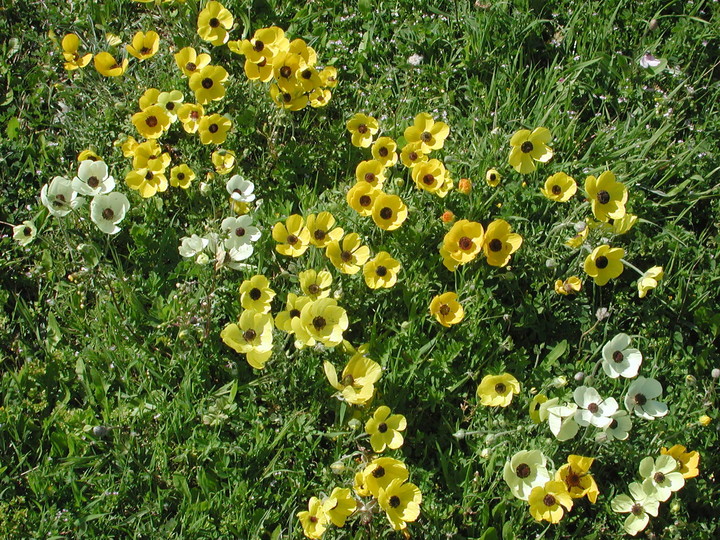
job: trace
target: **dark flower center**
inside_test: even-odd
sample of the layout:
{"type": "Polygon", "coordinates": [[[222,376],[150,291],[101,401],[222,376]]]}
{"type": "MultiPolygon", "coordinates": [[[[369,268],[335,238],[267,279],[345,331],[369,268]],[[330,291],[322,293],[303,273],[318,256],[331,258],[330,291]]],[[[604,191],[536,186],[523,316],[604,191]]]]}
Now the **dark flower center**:
{"type": "Polygon", "coordinates": [[[32,229],[29,227],[25,227],[22,232],[24,236],[31,236],[32,232],[32,229]]]}
{"type": "Polygon", "coordinates": [[[393,214],[393,213],[392,209],[388,207],[385,207],[381,209],[379,213],[380,217],[384,220],[388,220],[392,218],[393,214]]]}
{"type": "Polygon", "coordinates": [[[289,93],[285,93],[282,95],[282,99],[287,103],[291,102],[292,100],[292,95],[289,93]]]}
{"type": "Polygon", "coordinates": [[[647,399],[645,395],[639,393],[634,396],[634,401],[636,405],[642,406],[646,404],[647,403],[647,399]]]}
{"type": "Polygon", "coordinates": [[[253,46],[253,49],[257,52],[259,52],[263,50],[264,48],[264,43],[260,40],[256,40],[253,46]]]}
{"type": "Polygon", "coordinates": [[[474,245],[472,239],[466,236],[462,237],[461,237],[458,243],[459,247],[464,250],[468,250],[472,249],[474,245]]]}
{"type": "Polygon", "coordinates": [[[494,252],[498,252],[502,250],[502,243],[500,239],[494,238],[489,243],[489,249],[494,252]]]}
{"type": "Polygon", "coordinates": [[[615,351],[612,356],[613,361],[617,363],[621,363],[623,361],[624,357],[623,353],[620,351],[615,351]]]}
{"type": "Polygon", "coordinates": [[[144,47],[140,49],[140,55],[146,55],[150,53],[151,51],[151,49],[147,47],[144,47]]]}
{"type": "Polygon", "coordinates": [[[432,139],[432,134],[429,132],[426,131],[422,133],[420,137],[423,142],[427,143],[431,141],[432,139]]]}
{"type": "Polygon", "coordinates": [[[557,184],[552,186],[551,190],[554,195],[558,195],[561,194],[562,190],[562,188],[558,185],[557,184]]]}
{"type": "Polygon", "coordinates": [[[490,180],[494,182],[497,178],[497,175],[495,173],[491,173],[489,176],[490,180]]]}
{"type": "Polygon", "coordinates": [[[532,152],[534,148],[533,143],[529,141],[525,141],[521,146],[521,151],[524,153],[528,153],[532,152]]]}
{"type": "Polygon", "coordinates": [[[209,22],[209,26],[213,28],[216,28],[220,26],[220,21],[216,18],[211,18],[209,22]]]}
{"type": "Polygon", "coordinates": [[[401,502],[399,497],[395,495],[394,495],[390,497],[389,502],[390,507],[395,508],[396,508],[400,505],[400,501],[401,502]]]}
{"type": "Polygon", "coordinates": [[[644,514],[644,510],[641,504],[637,503],[636,503],[632,506],[631,511],[631,513],[636,516],[640,516],[644,514]]]}
{"type": "Polygon", "coordinates": [[[418,156],[417,152],[413,151],[408,154],[408,159],[409,157],[410,161],[414,161],[418,159],[419,156],[418,156]]]}
{"type": "Polygon", "coordinates": [[[364,179],[368,182],[372,182],[374,181],[376,177],[373,173],[369,172],[364,175],[364,179]]]}
{"type": "Polygon", "coordinates": [[[359,204],[364,207],[370,206],[370,205],[372,201],[371,197],[367,195],[364,195],[359,198],[359,204]]]}
{"type": "Polygon", "coordinates": [[[343,251],[341,254],[341,260],[346,263],[352,260],[352,253],[348,251],[343,251]]]}
{"type": "Polygon", "coordinates": [[[112,220],[114,217],[114,211],[110,208],[105,208],[102,212],[102,217],[107,220],[112,220]]]}
{"type": "Polygon", "coordinates": [[[148,116],[145,121],[147,126],[151,128],[153,128],[157,126],[158,125],[158,121],[156,117],[154,116],[148,116]]]}
{"type": "MultiPolygon", "coordinates": [[[[354,377],[350,374],[348,374],[343,377],[342,382],[343,385],[348,386],[352,385],[354,382],[354,377]]],[[[383,473],[381,474],[384,474],[384,470],[383,473]]]]}
{"type": "Polygon", "coordinates": [[[207,77],[202,80],[201,84],[203,88],[208,89],[212,88],[212,87],[214,83],[213,79],[209,77],[207,77]]]}
{"type": "Polygon", "coordinates": [[[322,330],[326,325],[327,324],[325,319],[321,316],[318,316],[313,319],[312,323],[314,328],[318,331],[322,330]]]}
{"type": "Polygon", "coordinates": [[[382,266],[378,266],[375,271],[376,273],[379,277],[383,277],[387,275],[388,271],[386,267],[381,265],[382,266]]]}
{"type": "Polygon", "coordinates": [[[516,469],[516,475],[520,478],[527,478],[531,473],[531,469],[529,465],[525,463],[521,463],[516,469]]]}
{"type": "Polygon", "coordinates": [[[312,72],[308,69],[302,72],[301,77],[306,80],[309,80],[312,76],[312,72]]]}
{"type": "Polygon", "coordinates": [[[215,133],[218,132],[219,128],[220,127],[216,124],[212,124],[208,127],[208,131],[211,133],[215,133]]]}
{"type": "Polygon", "coordinates": [[[91,176],[87,181],[88,186],[92,188],[96,188],[100,183],[99,179],[95,176],[91,176]]]}
{"type": "Polygon", "coordinates": [[[148,170],[145,176],[145,179],[147,180],[151,180],[155,177],[154,176],[153,172],[148,170]]]}
{"type": "Polygon", "coordinates": [[[292,234],[289,234],[287,238],[287,242],[289,245],[293,245],[297,243],[299,239],[298,238],[298,237],[292,234]]]}
{"type": "Polygon", "coordinates": [[[613,419],[609,425],[609,429],[614,429],[618,427],[618,421],[615,419],[613,419]]]}
{"type": "Polygon", "coordinates": [[[547,494],[543,499],[543,504],[548,507],[553,507],[556,503],[556,498],[551,494],[547,494]]]}
{"type": "Polygon", "coordinates": [[[665,475],[661,472],[657,472],[653,477],[654,481],[659,484],[662,484],[665,480],[665,475]]]}
{"type": "Polygon", "coordinates": [[[318,520],[318,519],[315,515],[309,517],[309,521],[312,523],[316,523],[318,520]]]}
{"type": "Polygon", "coordinates": [[[494,388],[495,392],[498,394],[503,394],[506,390],[506,385],[503,383],[497,383],[494,388]]]}
{"type": "Polygon", "coordinates": [[[262,296],[262,292],[259,288],[255,287],[255,288],[251,289],[249,293],[250,298],[255,301],[259,300],[262,296]]]}
{"type": "Polygon", "coordinates": [[[595,264],[598,269],[603,269],[607,267],[609,262],[606,256],[601,256],[596,259],[595,264]]]}
{"type": "Polygon", "coordinates": [[[293,69],[288,66],[284,66],[280,68],[279,72],[282,78],[289,78],[292,74],[292,70],[293,69]]]}
{"type": "Polygon", "coordinates": [[[382,466],[378,466],[373,470],[372,475],[372,476],[376,478],[380,478],[384,476],[385,474],[385,470],[382,466]]]}
{"type": "Polygon", "coordinates": [[[598,412],[599,408],[598,404],[596,403],[590,403],[587,408],[592,414],[596,414],[598,412]]]}
{"type": "Polygon", "coordinates": [[[320,291],[320,287],[317,284],[313,283],[308,286],[308,290],[310,294],[315,295],[320,291]]]}
{"type": "Polygon", "coordinates": [[[433,184],[435,180],[435,177],[431,174],[426,174],[423,178],[422,180],[424,184],[429,185],[433,184]]]}
{"type": "Polygon", "coordinates": [[[291,318],[296,318],[300,316],[301,311],[297,309],[294,309],[290,310],[289,314],[291,318]]]}
{"type": "Polygon", "coordinates": [[[187,62],[185,68],[188,72],[189,71],[193,72],[197,70],[197,66],[195,63],[191,62],[187,62]]]}
{"type": "Polygon", "coordinates": [[[325,231],[321,229],[317,229],[314,233],[314,238],[317,240],[321,240],[325,239],[326,235],[326,233],[325,231]]]}
{"type": "Polygon", "coordinates": [[[442,304],[439,309],[439,313],[443,316],[445,316],[449,315],[451,311],[450,307],[446,304],[442,304]]]}
{"type": "Polygon", "coordinates": [[[267,60],[268,59],[264,58],[259,62],[258,61],[257,66],[261,68],[266,66],[267,64],[267,60]]]}
{"type": "Polygon", "coordinates": [[[254,329],[247,329],[243,334],[243,336],[246,341],[246,342],[250,342],[255,339],[257,335],[254,329]]]}
{"type": "Polygon", "coordinates": [[[181,172],[178,172],[176,176],[178,180],[182,181],[183,180],[185,179],[185,174],[181,172]]]}
{"type": "Polygon", "coordinates": [[[191,111],[190,116],[191,119],[197,120],[200,116],[200,115],[199,111],[191,111]]]}
{"type": "Polygon", "coordinates": [[[166,105],[166,109],[170,111],[171,111],[174,109],[175,105],[175,103],[173,102],[168,102],[166,105]]]}
{"type": "Polygon", "coordinates": [[[358,133],[363,134],[367,133],[368,131],[368,127],[364,124],[360,124],[357,128],[358,133]]]}
{"type": "Polygon", "coordinates": [[[565,479],[565,483],[569,486],[571,487],[575,487],[580,486],[580,475],[579,475],[571,469],[569,473],[567,475],[565,479]]]}
{"type": "Polygon", "coordinates": [[[386,147],[382,147],[378,150],[378,154],[382,157],[387,157],[389,153],[388,149],[386,147]]]}
{"type": "Polygon", "coordinates": [[[607,191],[603,190],[598,192],[597,197],[597,201],[601,204],[605,204],[609,203],[611,198],[609,193],[607,191]]]}
{"type": "Polygon", "coordinates": [[[388,427],[386,423],[382,423],[378,425],[378,430],[380,433],[384,433],[387,432],[388,428],[388,427]]]}

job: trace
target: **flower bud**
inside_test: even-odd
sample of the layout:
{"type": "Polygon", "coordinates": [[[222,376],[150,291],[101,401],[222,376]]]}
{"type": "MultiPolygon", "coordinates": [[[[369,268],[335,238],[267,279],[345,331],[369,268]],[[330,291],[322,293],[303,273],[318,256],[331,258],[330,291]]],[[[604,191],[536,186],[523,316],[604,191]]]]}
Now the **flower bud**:
{"type": "Polygon", "coordinates": [[[579,372],[577,372],[574,376],[574,380],[577,382],[582,382],[585,378],[585,373],[581,371],[579,372]]]}
{"type": "Polygon", "coordinates": [[[345,470],[345,465],[341,461],[337,461],[333,463],[330,466],[331,471],[335,474],[342,474],[345,470]]]}
{"type": "Polygon", "coordinates": [[[455,214],[451,211],[447,210],[442,214],[441,219],[443,223],[449,223],[455,220],[455,214]]]}
{"type": "Polygon", "coordinates": [[[200,192],[201,194],[206,195],[208,194],[210,190],[210,186],[209,184],[205,182],[201,182],[199,186],[200,192]]]}
{"type": "Polygon", "coordinates": [[[551,385],[557,388],[559,388],[563,387],[567,385],[567,381],[566,377],[562,376],[558,376],[560,377],[556,377],[551,381],[551,385]]]}
{"type": "Polygon", "coordinates": [[[711,376],[713,379],[717,379],[720,378],[720,369],[716,368],[714,368],[711,372],[711,376]]]}
{"type": "Polygon", "coordinates": [[[469,195],[472,190],[472,183],[470,179],[466,178],[462,178],[459,180],[458,187],[458,191],[465,195],[469,195]]]}

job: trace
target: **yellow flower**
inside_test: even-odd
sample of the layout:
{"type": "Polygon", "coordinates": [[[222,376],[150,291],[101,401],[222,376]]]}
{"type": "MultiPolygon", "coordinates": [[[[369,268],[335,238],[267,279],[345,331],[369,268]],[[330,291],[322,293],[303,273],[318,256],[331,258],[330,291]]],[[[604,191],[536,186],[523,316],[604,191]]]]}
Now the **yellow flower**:
{"type": "Polygon", "coordinates": [[[208,116],[203,116],[200,120],[198,126],[198,131],[200,138],[202,144],[214,144],[218,145],[224,143],[226,140],[228,132],[232,126],[231,122],[227,117],[217,114],[213,114],[208,116]]]}
{"type": "Polygon", "coordinates": [[[217,173],[222,175],[229,174],[234,166],[236,157],[234,152],[230,150],[219,149],[211,154],[211,159],[217,173]]]}
{"type": "Polygon", "coordinates": [[[95,69],[102,75],[108,77],[117,77],[123,75],[127,69],[128,63],[127,58],[123,59],[121,63],[118,63],[110,53],[106,52],[101,52],[96,54],[93,60],[95,69]]]}
{"type": "Polygon", "coordinates": [[[178,67],[180,68],[185,76],[189,77],[209,64],[211,60],[210,54],[202,53],[198,55],[193,47],[185,47],[178,52],[174,54],[174,58],[178,67]]]}
{"type": "Polygon", "coordinates": [[[426,162],[417,164],[412,170],[412,177],[417,187],[426,191],[440,195],[445,182],[447,171],[443,163],[436,159],[433,159],[426,162]]]}
{"type": "Polygon", "coordinates": [[[246,56],[248,62],[255,64],[259,64],[263,62],[271,64],[276,57],[281,53],[289,52],[289,41],[285,36],[284,30],[276,26],[273,26],[265,28],[257,29],[252,38],[234,44],[231,50],[236,53],[246,56]]]}
{"type": "Polygon", "coordinates": [[[563,482],[553,481],[549,481],[543,486],[536,486],[531,492],[528,498],[528,502],[530,506],[530,512],[534,519],[538,521],[548,521],[551,523],[557,523],[562,519],[565,510],[570,511],[573,505],[572,499],[567,491],[563,482]]]}
{"type": "Polygon", "coordinates": [[[323,501],[323,510],[331,522],[338,527],[343,527],[347,518],[357,509],[357,502],[352,496],[349,488],[339,488],[335,487],[329,497],[323,501]]]}
{"type": "Polygon", "coordinates": [[[159,49],[159,35],[154,31],[148,31],[147,33],[141,32],[137,32],[133,37],[131,45],[126,45],[126,50],[132,55],[142,61],[143,61],[155,55],[159,49]]]}
{"type": "Polygon", "coordinates": [[[313,268],[300,273],[299,276],[300,286],[303,293],[313,300],[315,300],[329,296],[330,292],[330,287],[332,283],[332,275],[327,270],[323,270],[316,272],[313,268]]]}
{"type": "Polygon", "coordinates": [[[292,327],[292,320],[296,318],[300,317],[301,311],[304,306],[312,301],[312,299],[306,296],[301,296],[299,297],[293,293],[288,293],[286,305],[286,309],[278,314],[275,318],[275,326],[279,329],[291,334],[295,333],[292,327]]]}
{"type": "Polygon", "coordinates": [[[529,405],[529,414],[533,423],[538,424],[541,422],[540,411],[540,406],[544,403],[548,401],[547,395],[542,394],[538,394],[534,396],[529,405]]]}
{"type": "Polygon", "coordinates": [[[268,82],[273,79],[274,73],[273,64],[265,60],[259,63],[252,63],[250,60],[246,60],[244,64],[244,71],[249,80],[264,82],[268,82]]]}
{"type": "Polygon", "coordinates": [[[452,271],[459,265],[467,263],[475,259],[475,258],[482,248],[485,235],[482,224],[463,219],[456,222],[444,237],[443,244],[440,251],[445,266],[452,271]]]}
{"type": "Polygon", "coordinates": [[[132,122],[140,134],[147,139],[158,139],[170,125],[170,119],[163,108],[157,105],[152,105],[144,110],[136,113],[132,116],[132,122]]]}
{"type": "Polygon", "coordinates": [[[215,46],[221,45],[227,42],[229,38],[227,31],[231,29],[234,21],[233,16],[221,3],[211,0],[199,14],[197,23],[199,36],[204,40],[209,42],[215,46]]]}
{"type": "Polygon", "coordinates": [[[585,228],[573,237],[569,239],[565,242],[565,245],[576,249],[580,247],[584,243],[588,236],[589,231],[589,227],[587,225],[585,228]]]}
{"type": "Polygon", "coordinates": [[[428,153],[431,151],[443,148],[445,140],[449,134],[450,129],[448,125],[443,122],[435,122],[432,116],[427,113],[420,113],[415,117],[413,125],[405,129],[404,136],[408,143],[419,143],[423,152],[428,153]]]}
{"type": "Polygon", "coordinates": [[[108,45],[112,47],[116,46],[121,44],[122,42],[121,38],[117,35],[109,32],[105,34],[105,38],[108,45]]]}
{"type": "Polygon", "coordinates": [[[522,174],[526,174],[532,172],[536,169],[535,160],[546,164],[553,156],[553,150],[546,144],[553,138],[550,132],[547,128],[541,127],[532,131],[524,129],[517,132],[512,136],[510,143],[512,147],[508,160],[510,165],[518,172],[522,174]]]}
{"type": "Polygon", "coordinates": [[[323,211],[316,215],[312,214],[307,217],[307,228],[310,234],[310,242],[316,247],[324,249],[332,241],[339,241],[342,237],[344,233],[343,229],[339,227],[333,228],[336,222],[334,217],[330,212],[323,211]]]}
{"type": "Polygon", "coordinates": [[[158,192],[163,192],[167,190],[168,184],[167,178],[160,172],[155,172],[149,169],[141,168],[129,172],[126,176],[125,180],[126,184],[130,189],[137,190],[143,198],[148,198],[153,196],[158,192]]]}
{"type": "Polygon", "coordinates": [[[64,68],[67,70],[73,70],[87,66],[92,58],[92,54],[89,53],[81,56],[78,51],[80,42],[79,37],[75,34],[72,33],[65,36],[62,41],[63,54],[65,61],[64,68]]]}
{"type": "Polygon", "coordinates": [[[370,255],[370,251],[368,247],[363,245],[358,233],[349,233],[341,242],[335,241],[330,242],[326,249],[326,255],[337,269],[341,272],[347,274],[356,274],[368,259],[370,255]]]}
{"type": "Polygon", "coordinates": [[[170,185],[174,187],[179,187],[186,190],[196,175],[185,163],[172,168],[171,171],[170,185]]]}
{"type": "Polygon", "coordinates": [[[693,478],[699,475],[699,466],[700,454],[696,451],[686,452],[686,447],[681,445],[675,445],[668,449],[662,446],[661,451],[661,455],[670,455],[678,462],[678,471],[682,474],[685,479],[693,478]]]}
{"type": "Polygon", "coordinates": [[[577,186],[575,180],[563,172],[559,172],[549,177],[546,181],[543,188],[540,189],[541,193],[548,199],[559,202],[567,202],[574,196],[577,190],[577,186]]]}
{"type": "Polygon", "coordinates": [[[276,247],[277,252],[283,255],[294,257],[298,257],[305,253],[310,244],[310,233],[305,226],[303,217],[297,214],[293,214],[287,218],[285,224],[278,222],[273,226],[272,236],[279,243],[276,247]]]}
{"type": "Polygon", "coordinates": [[[381,161],[375,160],[367,160],[359,163],[356,168],[355,176],[358,183],[365,182],[376,188],[381,189],[385,180],[385,166],[381,161]]]}
{"type": "Polygon", "coordinates": [[[593,458],[576,455],[569,455],[567,464],[561,466],[555,474],[555,480],[564,483],[567,491],[571,498],[581,498],[586,496],[591,503],[595,503],[599,494],[597,485],[589,470],[595,458],[593,458]]]}
{"type": "Polygon", "coordinates": [[[339,380],[334,366],[328,361],[323,362],[324,371],[331,385],[340,392],[345,401],[353,405],[365,405],[371,400],[374,394],[374,384],[381,378],[382,370],[380,365],[365,356],[362,352],[357,352],[350,360],[344,369],[339,380]]]}
{"type": "Polygon", "coordinates": [[[134,150],[133,159],[133,168],[136,169],[146,168],[156,173],[163,173],[170,163],[170,155],[166,152],[162,152],[162,149],[155,138],[136,145],[134,150]]]}
{"type": "Polygon", "coordinates": [[[371,151],[374,159],[382,163],[384,167],[390,167],[395,165],[398,159],[396,142],[391,137],[379,137],[372,146],[371,151]]]}
{"type": "Polygon", "coordinates": [[[99,155],[90,149],[87,149],[80,152],[77,157],[77,161],[80,162],[87,160],[96,161],[100,161],[103,159],[99,155]]]}
{"type": "Polygon", "coordinates": [[[357,112],[346,124],[346,128],[352,135],[351,141],[354,146],[366,148],[372,144],[373,136],[379,131],[379,124],[375,118],[357,112]]]}
{"type": "Polygon", "coordinates": [[[247,361],[253,368],[263,369],[272,352],[272,340],[273,320],[271,315],[257,312],[252,310],[245,310],[241,315],[239,322],[227,325],[221,332],[221,338],[224,343],[239,353],[246,354],[247,361]]]}
{"type": "Polygon", "coordinates": [[[182,104],[183,102],[183,93],[177,90],[175,90],[168,92],[162,92],[158,95],[157,102],[158,106],[163,107],[173,124],[177,119],[177,112],[182,104]]]}
{"type": "Polygon", "coordinates": [[[387,489],[390,484],[393,480],[397,480],[401,483],[406,481],[409,475],[406,465],[401,461],[388,457],[381,457],[373,460],[370,464],[366,466],[362,473],[368,490],[377,498],[380,494],[381,490],[387,489]]]}
{"type": "Polygon", "coordinates": [[[602,245],[595,248],[586,258],[584,264],[584,269],[587,274],[592,277],[596,285],[603,286],[611,279],[616,278],[622,274],[624,268],[621,260],[625,253],[623,248],[612,248],[608,245],[602,245]]]}
{"type": "Polygon", "coordinates": [[[321,71],[319,75],[321,80],[324,87],[332,88],[336,87],[338,82],[337,77],[337,68],[330,66],[325,66],[321,71]]]}
{"type": "Polygon", "coordinates": [[[639,218],[637,216],[626,212],[624,216],[618,219],[612,220],[612,224],[610,227],[611,231],[615,234],[620,235],[627,233],[635,224],[639,218]]]}
{"type": "Polygon", "coordinates": [[[499,185],[502,178],[496,169],[489,169],[486,173],[485,178],[487,184],[491,187],[496,187],[499,185]]]}
{"type": "Polygon", "coordinates": [[[315,540],[320,539],[326,531],[328,523],[328,518],[323,508],[321,501],[316,497],[311,497],[308,502],[308,511],[302,511],[296,514],[303,528],[304,535],[308,538],[315,540]]]}
{"type": "Polygon", "coordinates": [[[282,88],[276,84],[270,85],[270,96],[277,106],[292,111],[297,111],[306,107],[309,101],[308,97],[301,88],[297,86],[282,88]]]}
{"type": "Polygon", "coordinates": [[[576,276],[572,276],[564,280],[556,280],[554,288],[556,293],[566,296],[571,294],[575,294],[581,290],[582,284],[581,280],[576,276]]]}
{"type": "Polygon", "coordinates": [[[712,418],[710,416],[706,415],[702,415],[699,419],[698,421],[701,426],[707,427],[712,422],[712,418]]]}
{"type": "Polygon", "coordinates": [[[663,266],[654,266],[647,270],[639,279],[637,283],[639,298],[644,298],[649,290],[656,288],[659,282],[664,276],[663,266]]]}
{"type": "Polygon", "coordinates": [[[405,483],[401,480],[397,478],[391,481],[385,489],[381,488],[378,497],[378,502],[385,512],[394,530],[402,530],[406,528],[408,522],[413,522],[419,517],[422,498],[421,492],[417,486],[411,483],[405,483]]]}
{"type": "Polygon", "coordinates": [[[430,314],[435,317],[437,321],[445,327],[449,327],[462,321],[464,317],[464,310],[462,306],[457,300],[457,294],[454,292],[447,292],[434,297],[429,306],[430,314]]]}
{"type": "Polygon", "coordinates": [[[147,88],[143,93],[143,94],[138,101],[141,112],[149,107],[157,104],[158,97],[160,94],[160,90],[153,88],[147,88]]]}
{"type": "Polygon", "coordinates": [[[189,79],[189,87],[195,94],[197,104],[204,105],[211,101],[221,100],[225,95],[225,88],[223,83],[228,79],[229,74],[223,67],[219,66],[207,65],[192,74],[189,79]]]}
{"type": "Polygon", "coordinates": [[[615,175],[610,171],[604,171],[597,179],[593,176],[588,176],[585,181],[585,190],[591,203],[593,214],[597,220],[606,222],[610,219],[620,219],[626,214],[625,205],[628,199],[628,190],[624,185],[616,181],[615,175]]]}
{"type": "Polygon", "coordinates": [[[243,281],[239,289],[241,305],[244,309],[253,310],[259,313],[269,313],[272,300],[276,294],[270,287],[268,279],[262,275],[256,275],[248,280],[243,281]]]}
{"type": "Polygon", "coordinates": [[[179,107],[178,112],[178,118],[182,121],[183,129],[188,133],[195,133],[198,129],[200,120],[201,120],[204,114],[204,109],[202,105],[186,103],[179,107]]]}
{"type": "Polygon", "coordinates": [[[363,180],[360,181],[347,192],[346,199],[350,207],[352,208],[362,216],[371,216],[376,198],[383,193],[371,184],[363,180]]]}
{"type": "Polygon", "coordinates": [[[325,89],[317,88],[310,93],[308,97],[310,104],[313,108],[317,108],[322,107],[327,105],[331,99],[332,95],[329,89],[325,89]]]}
{"type": "Polygon", "coordinates": [[[385,288],[389,288],[395,285],[401,267],[400,262],[393,258],[386,251],[380,251],[376,257],[366,262],[363,268],[363,273],[365,281],[368,287],[372,289],[385,288]]]}
{"type": "Polygon", "coordinates": [[[400,432],[405,430],[408,425],[404,416],[399,414],[390,415],[391,411],[389,407],[383,405],[377,408],[370,419],[366,422],[365,427],[366,432],[370,435],[370,441],[374,452],[379,453],[383,452],[386,447],[394,450],[400,448],[405,440],[400,432]]]}
{"type": "Polygon", "coordinates": [[[519,393],[520,389],[520,385],[515,377],[507,373],[499,375],[488,375],[484,376],[477,389],[477,395],[483,405],[488,406],[496,406],[507,407],[511,402],[514,394],[519,393]]]}
{"type": "Polygon", "coordinates": [[[503,267],[507,265],[512,254],[519,249],[523,241],[521,236],[515,233],[511,233],[510,225],[505,221],[501,219],[491,222],[487,229],[484,240],[483,247],[488,263],[492,266],[503,267]]]}
{"type": "Polygon", "coordinates": [[[397,195],[389,195],[381,192],[376,198],[373,207],[372,214],[372,218],[376,225],[382,229],[390,231],[395,230],[401,226],[407,218],[408,214],[407,206],[403,202],[397,195]]]}
{"type": "Polygon", "coordinates": [[[353,488],[356,494],[361,497],[368,497],[372,495],[366,485],[363,476],[362,471],[358,471],[354,477],[354,481],[353,488]]]}

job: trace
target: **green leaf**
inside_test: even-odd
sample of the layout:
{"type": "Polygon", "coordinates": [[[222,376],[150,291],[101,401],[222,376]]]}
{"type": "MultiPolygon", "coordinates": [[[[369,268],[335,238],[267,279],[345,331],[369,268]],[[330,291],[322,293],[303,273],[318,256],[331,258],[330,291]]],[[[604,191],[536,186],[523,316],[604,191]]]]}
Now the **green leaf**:
{"type": "Polygon", "coordinates": [[[11,117],[8,122],[5,129],[6,134],[9,140],[14,140],[17,136],[17,132],[19,128],[19,121],[17,117],[11,117]]]}

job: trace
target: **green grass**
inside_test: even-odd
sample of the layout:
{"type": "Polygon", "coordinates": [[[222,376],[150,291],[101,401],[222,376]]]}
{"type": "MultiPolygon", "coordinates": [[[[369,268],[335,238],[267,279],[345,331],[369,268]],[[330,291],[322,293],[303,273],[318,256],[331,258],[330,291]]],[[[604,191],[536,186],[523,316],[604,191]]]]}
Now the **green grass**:
{"type": "MultiPolygon", "coordinates": [[[[353,2],[227,1],[236,19],[232,40],[274,23],[316,48],[320,64],[337,66],[341,79],[327,108],[289,113],[275,109],[264,85],[251,85],[242,72],[242,58],[201,42],[195,31],[200,2],[157,6],[124,1],[73,3],[50,0],[0,5],[0,221],[13,224],[34,218],[40,232],[34,243],[21,248],[4,225],[0,245],[0,536],[11,538],[302,538],[297,514],[311,497],[350,485],[360,457],[370,452],[369,440],[348,421],[367,418],[382,403],[408,418],[404,447],[390,454],[404,461],[423,494],[420,519],[408,527],[415,538],[618,538],[624,519],[611,511],[610,500],[636,478],[640,460],[676,443],[701,452],[701,474],[670,500],[648,526],[648,538],[712,539],[718,536],[718,381],[709,375],[720,363],[718,276],[720,37],[716,2],[431,2],[368,0],[353,2]],[[212,179],[208,195],[197,187],[211,169],[211,151],[175,126],[161,141],[199,174],[193,186],[142,200],[121,181],[131,166],[115,143],[136,134],[130,119],[145,88],[178,89],[192,97],[169,52],[187,45],[206,50],[232,74],[226,98],[207,107],[233,118],[234,129],[224,146],[239,156],[237,172],[254,182],[262,203],[251,215],[264,231],[246,270],[218,272],[178,256],[180,237],[207,232],[229,214],[223,176],[212,179]],[[237,288],[243,279],[262,272],[278,294],[272,313],[282,310],[287,292],[299,292],[297,274],[306,268],[328,268],[351,324],[344,336],[354,345],[370,343],[370,356],[384,367],[373,405],[363,410],[336,400],[321,368],[324,359],[341,368],[346,356],[331,349],[295,350],[291,338],[276,330],[273,357],[261,373],[219,340],[220,330],[240,314],[237,288]],[[641,374],[661,381],[670,414],[648,423],[636,418],[630,439],[599,446],[589,434],[561,444],[526,414],[532,388],[559,397],[571,395],[576,372],[592,373],[602,345],[620,331],[630,334],[645,358],[641,374]],[[440,155],[455,178],[470,177],[475,185],[469,197],[453,190],[444,200],[417,190],[401,166],[387,184],[410,208],[410,218],[398,231],[384,232],[345,203],[356,164],[370,153],[351,146],[344,122],[358,111],[378,117],[384,135],[398,138],[417,113],[425,111],[450,124],[451,135],[440,155]],[[563,170],[578,181],[611,168],[630,191],[629,210],[641,219],[631,232],[612,241],[626,249],[626,260],[643,270],[662,264],[666,279],[640,301],[631,268],[605,287],[597,287],[581,272],[584,255],[562,245],[591,210],[580,196],[564,206],[549,202],[538,191],[547,176],[563,170]],[[370,291],[360,276],[340,275],[317,249],[295,260],[277,254],[270,232],[275,221],[327,209],[347,232],[358,232],[374,253],[385,249],[404,264],[399,283],[393,289],[370,291]],[[558,467],[573,453],[596,457],[592,470],[602,494],[594,506],[582,499],[559,525],[538,524],[502,481],[502,465],[518,449],[541,449],[558,467]],[[104,157],[132,206],[118,235],[108,239],[86,218],[52,218],[39,202],[40,188],[56,175],[75,175],[77,152],[90,147],[104,157]],[[447,208],[462,218],[483,222],[504,218],[525,240],[507,268],[492,268],[480,259],[450,274],[442,265],[437,250],[447,229],[438,218],[447,208]],[[135,31],[153,28],[161,35],[161,51],[117,79],[102,78],[92,67],[65,72],[58,43],[67,32],[80,34],[88,51],[105,51],[104,32],[117,33],[127,44],[135,31]],[[510,137],[517,129],[549,127],[555,158],[523,178],[507,164],[510,137]],[[482,408],[474,392],[483,375],[513,372],[523,387],[508,409],[482,408]],[[427,314],[433,295],[457,290],[467,314],[463,323],[445,330],[427,314]],[[558,296],[552,283],[573,273],[584,279],[584,290],[575,299],[558,296]],[[643,70],[637,62],[647,50],[668,62],[662,70],[643,70]],[[483,181],[487,168],[498,168],[504,181],[494,190],[483,181]],[[337,476],[329,466],[340,459],[347,469],[337,476]],[[702,413],[714,418],[707,428],[697,424],[702,413]],[[595,313],[604,306],[611,316],[598,322],[595,313]],[[424,56],[418,67],[406,61],[414,53],[424,56]],[[566,377],[567,387],[552,387],[556,377],[566,377]]],[[[327,538],[396,538],[382,513],[367,524],[355,521],[327,532],[327,538]]],[[[595,378],[601,394],[624,395],[623,382],[604,379],[595,378]]]]}

